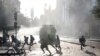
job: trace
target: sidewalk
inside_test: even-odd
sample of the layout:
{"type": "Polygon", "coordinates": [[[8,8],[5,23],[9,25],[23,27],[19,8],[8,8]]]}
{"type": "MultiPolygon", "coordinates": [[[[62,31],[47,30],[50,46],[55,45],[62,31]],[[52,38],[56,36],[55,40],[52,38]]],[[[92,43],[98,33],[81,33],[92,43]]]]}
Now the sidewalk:
{"type": "MultiPolygon", "coordinates": [[[[86,46],[89,46],[93,48],[100,48],[100,39],[86,39],[86,46]]],[[[63,42],[65,42],[73,44],[80,45],[79,40],[78,39],[68,38],[61,38],[59,39],[63,42]]]]}

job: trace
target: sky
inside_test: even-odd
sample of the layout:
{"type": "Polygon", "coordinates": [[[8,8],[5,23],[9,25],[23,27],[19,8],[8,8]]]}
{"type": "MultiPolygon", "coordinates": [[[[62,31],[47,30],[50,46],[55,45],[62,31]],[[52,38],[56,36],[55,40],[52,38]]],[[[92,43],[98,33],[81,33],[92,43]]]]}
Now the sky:
{"type": "Polygon", "coordinates": [[[20,7],[20,11],[23,15],[24,14],[25,17],[31,18],[31,9],[34,8],[34,16],[39,18],[41,14],[44,14],[44,9],[46,8],[47,10],[50,5],[51,9],[55,9],[56,7],[56,0],[19,0],[21,3],[20,7]]]}

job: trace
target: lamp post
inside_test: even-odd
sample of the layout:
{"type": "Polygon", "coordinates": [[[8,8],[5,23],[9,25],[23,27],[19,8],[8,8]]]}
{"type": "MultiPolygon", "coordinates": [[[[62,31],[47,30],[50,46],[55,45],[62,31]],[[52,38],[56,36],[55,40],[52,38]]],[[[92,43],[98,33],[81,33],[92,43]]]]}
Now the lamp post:
{"type": "Polygon", "coordinates": [[[17,11],[15,11],[14,16],[15,21],[14,23],[15,33],[16,38],[17,36],[17,11]]]}

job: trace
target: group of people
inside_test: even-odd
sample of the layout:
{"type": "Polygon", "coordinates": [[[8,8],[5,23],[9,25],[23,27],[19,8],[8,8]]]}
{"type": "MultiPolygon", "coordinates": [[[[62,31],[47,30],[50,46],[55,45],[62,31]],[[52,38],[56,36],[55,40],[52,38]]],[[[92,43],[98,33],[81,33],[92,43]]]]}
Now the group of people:
{"type": "MultiPolygon", "coordinates": [[[[31,34],[30,36],[30,45],[33,45],[33,43],[35,39],[31,34]]],[[[28,40],[29,38],[25,36],[24,37],[24,44],[25,44],[29,45],[28,40]]]]}
{"type": "MultiPolygon", "coordinates": [[[[11,35],[11,37],[10,39],[10,35],[9,35],[7,30],[6,30],[4,26],[2,30],[3,30],[3,38],[0,39],[1,40],[0,44],[2,41],[2,44],[8,46],[12,45],[15,50],[18,51],[19,50],[18,46],[19,47],[21,43],[17,38],[15,35],[11,35]],[[11,43],[11,44],[10,45],[10,43],[11,43]]],[[[29,50],[31,50],[31,48],[34,43],[33,43],[35,39],[31,34],[30,36],[30,43],[28,43],[28,39],[29,39],[28,37],[24,36],[24,41],[23,48],[25,44],[29,45],[29,50]]]]}
{"type": "Polygon", "coordinates": [[[25,45],[29,45],[29,49],[31,52],[31,46],[35,43],[33,43],[35,39],[32,35],[30,35],[30,43],[28,43],[28,39],[29,39],[28,37],[24,36],[24,45],[27,44],[25,45]]]}
{"type": "MultiPolygon", "coordinates": [[[[11,43],[16,51],[19,52],[19,48],[17,47],[19,47],[21,43],[16,37],[17,36],[12,35],[11,38],[12,42],[11,43]],[[14,42],[14,46],[13,44],[14,42]]],[[[28,37],[24,36],[24,41],[23,48],[25,44],[29,45],[29,49],[31,52],[31,46],[32,46],[35,39],[32,35],[30,35],[30,43],[28,43],[28,39],[29,39],[28,37]]]]}
{"type": "MultiPolygon", "coordinates": [[[[29,45],[29,49],[31,52],[31,48],[34,43],[35,38],[31,35],[30,36],[30,41],[29,42],[31,43],[28,43],[29,38],[26,36],[24,36],[24,45],[29,45]]],[[[16,51],[20,50],[17,48],[19,47],[21,42],[15,37],[17,36],[12,35],[11,37],[12,43],[11,41],[12,44],[15,43],[14,46],[13,46],[16,51]]],[[[80,45],[82,51],[83,49],[83,47],[87,46],[85,44],[86,40],[84,36],[83,35],[79,38],[79,41],[80,45]]],[[[6,30],[3,30],[3,44],[5,41],[6,43],[8,39],[9,41],[9,35],[6,30]]],[[[61,52],[60,41],[58,34],[57,36],[57,40],[55,46],[56,44],[56,47],[60,49],[61,52]]]]}
{"type": "MultiPolygon", "coordinates": [[[[2,44],[4,45],[5,44],[6,45],[10,43],[11,43],[11,44],[15,50],[19,52],[19,48],[17,47],[19,47],[21,43],[17,38],[15,35],[11,35],[11,39],[9,38],[10,36],[6,30],[3,30],[3,40],[2,38],[3,42],[2,44]]],[[[29,39],[28,37],[24,36],[24,42],[23,47],[25,44],[29,45],[29,49],[31,52],[31,48],[35,39],[32,35],[30,35],[30,43],[28,43],[28,39],[29,39]]]]}

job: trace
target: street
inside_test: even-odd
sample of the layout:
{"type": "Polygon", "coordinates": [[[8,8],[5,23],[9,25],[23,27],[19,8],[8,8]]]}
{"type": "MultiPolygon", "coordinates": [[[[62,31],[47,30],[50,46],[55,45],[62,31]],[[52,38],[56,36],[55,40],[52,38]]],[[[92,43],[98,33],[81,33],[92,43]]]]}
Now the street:
{"type": "MultiPolygon", "coordinates": [[[[55,49],[50,46],[49,47],[50,51],[52,52],[53,56],[100,56],[100,52],[99,54],[100,50],[97,46],[99,44],[100,44],[99,42],[98,44],[94,44],[92,41],[91,44],[94,45],[96,45],[94,49],[93,47],[86,45],[88,46],[84,47],[84,50],[82,50],[80,49],[80,45],[66,42],[62,41],[61,40],[61,45],[63,54],[61,55],[57,54],[55,50],[55,49]]],[[[35,44],[34,46],[33,44],[32,51],[27,51],[29,50],[25,51],[28,53],[25,55],[30,56],[48,56],[49,53],[47,52],[44,54],[43,55],[41,48],[40,50],[39,44],[35,44]]]]}

